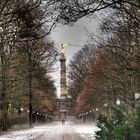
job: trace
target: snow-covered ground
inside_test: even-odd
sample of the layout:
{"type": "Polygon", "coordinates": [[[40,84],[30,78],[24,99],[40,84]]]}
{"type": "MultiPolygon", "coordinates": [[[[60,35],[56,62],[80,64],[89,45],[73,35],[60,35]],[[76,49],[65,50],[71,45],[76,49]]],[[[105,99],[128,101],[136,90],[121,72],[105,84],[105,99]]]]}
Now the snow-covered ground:
{"type": "Polygon", "coordinates": [[[88,124],[75,124],[72,122],[66,122],[65,125],[63,125],[59,122],[56,122],[52,124],[40,125],[42,126],[37,126],[31,129],[22,130],[10,132],[4,135],[2,135],[0,136],[0,140],[95,140],[94,135],[95,137],[95,131],[99,130],[98,129],[95,125],[94,123],[88,124]]]}

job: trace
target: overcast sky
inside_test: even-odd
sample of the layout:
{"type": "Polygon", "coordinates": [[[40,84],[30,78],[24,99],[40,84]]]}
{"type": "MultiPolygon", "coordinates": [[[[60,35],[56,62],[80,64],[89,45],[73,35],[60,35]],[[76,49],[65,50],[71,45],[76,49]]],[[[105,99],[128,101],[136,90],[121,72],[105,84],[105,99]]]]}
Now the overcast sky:
{"type": "Polygon", "coordinates": [[[67,61],[68,63],[69,61],[73,55],[75,53],[85,44],[88,39],[88,35],[86,30],[91,31],[89,32],[94,32],[94,33],[98,31],[98,21],[96,18],[95,21],[92,17],[92,20],[87,18],[83,18],[78,21],[72,26],[64,25],[60,25],[53,30],[51,35],[52,39],[56,44],[58,47],[59,48],[61,43],[65,44],[66,53],[67,61]]]}
{"type": "MultiPolygon", "coordinates": [[[[83,18],[78,21],[72,26],[65,25],[60,25],[55,28],[52,32],[51,37],[52,39],[55,43],[58,48],[59,51],[60,49],[60,45],[63,43],[65,46],[65,50],[67,62],[67,65],[74,54],[83,47],[83,46],[88,40],[88,34],[86,30],[89,30],[87,31],[96,33],[100,30],[98,30],[99,26],[99,22],[96,18],[92,18],[92,20],[88,18],[83,18]]],[[[60,88],[59,77],[60,79],[59,73],[61,72],[57,71],[55,76],[54,78],[56,82],[57,89],[57,93],[59,96],[60,92],[60,88]]]]}

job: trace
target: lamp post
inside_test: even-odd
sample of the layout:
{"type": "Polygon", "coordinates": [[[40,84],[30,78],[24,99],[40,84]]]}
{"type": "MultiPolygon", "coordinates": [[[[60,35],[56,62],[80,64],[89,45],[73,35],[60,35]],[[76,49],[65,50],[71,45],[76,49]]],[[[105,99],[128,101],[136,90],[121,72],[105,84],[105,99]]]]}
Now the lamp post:
{"type": "Polygon", "coordinates": [[[22,113],[24,109],[21,107],[20,110],[22,113]]]}
{"type": "Polygon", "coordinates": [[[99,116],[99,109],[97,107],[95,110],[97,113],[97,120],[99,116]]]}
{"type": "Polygon", "coordinates": [[[37,111],[36,116],[36,125],[38,122],[38,117],[39,113],[37,111]]]}
{"type": "Polygon", "coordinates": [[[134,94],[135,100],[135,104],[137,104],[139,99],[140,99],[140,93],[136,93],[134,94]]]}
{"type": "Polygon", "coordinates": [[[86,112],[86,120],[88,120],[88,112],[86,112]]]}
{"type": "Polygon", "coordinates": [[[21,106],[20,111],[20,119],[21,125],[23,122],[23,114],[22,113],[24,110],[21,106]]]}
{"type": "Polygon", "coordinates": [[[106,103],[104,103],[104,107],[105,109],[104,112],[106,116],[108,113],[108,104],[106,103]]]}

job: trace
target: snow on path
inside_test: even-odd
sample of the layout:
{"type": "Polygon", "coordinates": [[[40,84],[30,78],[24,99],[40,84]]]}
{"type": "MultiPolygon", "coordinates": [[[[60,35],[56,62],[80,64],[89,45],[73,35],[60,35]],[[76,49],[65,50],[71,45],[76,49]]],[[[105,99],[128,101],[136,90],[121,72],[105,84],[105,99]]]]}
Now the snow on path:
{"type": "Polygon", "coordinates": [[[31,129],[16,131],[10,132],[7,134],[0,136],[0,140],[95,140],[95,131],[97,131],[97,128],[94,123],[90,124],[75,124],[66,122],[65,126],[60,123],[58,123],[50,125],[46,124],[47,125],[37,126],[31,129]]]}
{"type": "Polygon", "coordinates": [[[95,133],[98,129],[99,130],[97,126],[95,125],[97,124],[92,123],[90,124],[79,124],[75,125],[75,132],[79,134],[80,134],[80,135],[83,139],[84,140],[95,140],[95,133]]]}
{"type": "Polygon", "coordinates": [[[10,132],[7,134],[0,136],[0,140],[26,140],[30,139],[28,140],[35,138],[40,135],[44,135],[42,134],[46,133],[46,127],[45,129],[41,128],[40,130],[40,128],[36,129],[37,128],[33,128],[31,129],[23,130],[10,132]]]}

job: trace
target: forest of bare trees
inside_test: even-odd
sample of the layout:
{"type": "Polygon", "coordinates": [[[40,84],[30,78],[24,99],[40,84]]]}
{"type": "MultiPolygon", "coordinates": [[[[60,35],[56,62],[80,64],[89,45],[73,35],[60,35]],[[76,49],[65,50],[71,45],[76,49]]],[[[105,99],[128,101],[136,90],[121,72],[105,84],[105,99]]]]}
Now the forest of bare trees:
{"type": "Polygon", "coordinates": [[[81,5],[77,3],[77,5],[73,8],[80,8],[74,13],[76,17],[72,21],[70,15],[68,17],[70,21],[66,22],[72,22],[76,20],[83,16],[82,14],[85,8],[89,8],[85,14],[90,15],[99,10],[103,8],[105,10],[103,14],[107,17],[103,17],[103,21],[100,27],[103,36],[100,36],[89,33],[90,43],[76,54],[75,55],[70,63],[69,68],[70,81],[69,88],[70,93],[74,94],[73,98],[74,96],[76,106],[75,110],[80,115],[86,112],[91,112],[89,111],[104,113],[110,116],[112,115],[112,107],[117,105],[116,101],[118,101],[125,106],[126,112],[127,114],[131,113],[133,109],[137,103],[137,99],[135,97],[136,94],[139,94],[140,90],[140,77],[139,73],[140,71],[139,67],[140,61],[140,51],[139,47],[140,41],[140,34],[139,13],[139,5],[138,1],[120,1],[122,0],[114,1],[101,1],[100,5],[96,5],[99,3],[96,0],[95,4],[98,9],[94,9],[92,1],[90,4],[92,5],[90,8],[84,3],[82,8],[81,5]],[[92,48],[93,52],[93,55],[86,54],[87,50],[92,48]]]}
{"type": "Polygon", "coordinates": [[[42,114],[45,112],[53,112],[54,105],[55,91],[56,89],[54,85],[54,82],[49,75],[50,73],[54,71],[53,67],[56,61],[58,54],[53,42],[46,38],[45,35],[49,34],[51,27],[54,23],[51,13],[52,8],[42,9],[44,5],[43,1],[37,0],[38,1],[15,0],[0,1],[0,65],[0,88],[1,86],[0,95],[0,109],[1,107],[0,121],[1,129],[6,130],[13,125],[18,122],[17,119],[21,120],[20,116],[27,119],[25,120],[28,121],[28,114],[29,116],[29,124],[32,128],[32,118],[34,111],[39,112],[42,114]],[[47,27],[46,23],[51,24],[47,27]]]}

